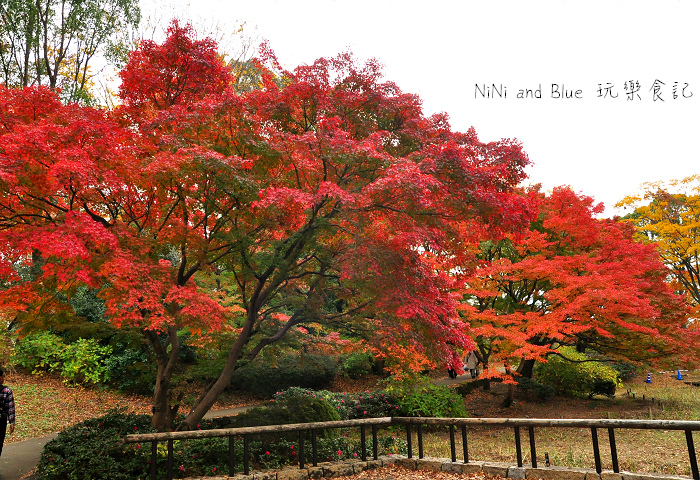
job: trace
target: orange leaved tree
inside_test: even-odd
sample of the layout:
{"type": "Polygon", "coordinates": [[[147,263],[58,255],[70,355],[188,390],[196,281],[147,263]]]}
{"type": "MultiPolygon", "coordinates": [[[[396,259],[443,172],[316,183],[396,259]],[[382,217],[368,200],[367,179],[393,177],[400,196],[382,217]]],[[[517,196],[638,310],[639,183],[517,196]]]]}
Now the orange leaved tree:
{"type": "Polygon", "coordinates": [[[516,374],[531,377],[535,361],[544,361],[562,346],[573,346],[582,352],[589,349],[608,356],[635,361],[658,359],[671,354],[694,357],[693,349],[688,349],[688,342],[696,343],[695,335],[684,328],[688,311],[682,297],[675,295],[667,282],[668,272],[655,249],[635,240],[631,226],[615,219],[597,219],[603,205],[595,205],[590,197],[576,194],[568,188],[558,188],[548,195],[536,193],[540,212],[525,235],[508,235],[498,241],[483,242],[480,248],[481,264],[465,278],[463,313],[470,323],[472,334],[476,336],[483,358],[488,362],[498,360],[518,366],[516,374]]]}

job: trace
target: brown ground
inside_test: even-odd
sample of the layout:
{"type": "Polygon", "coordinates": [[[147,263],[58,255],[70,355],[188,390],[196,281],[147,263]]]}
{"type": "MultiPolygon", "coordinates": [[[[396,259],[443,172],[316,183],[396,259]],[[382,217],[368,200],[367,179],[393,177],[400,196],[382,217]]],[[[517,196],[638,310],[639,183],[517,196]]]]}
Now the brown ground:
{"type": "Polygon", "coordinates": [[[466,474],[443,472],[412,470],[396,465],[390,466],[372,470],[367,470],[351,476],[343,477],[343,480],[493,480],[500,479],[503,477],[492,477],[481,472],[470,474],[466,474]]]}

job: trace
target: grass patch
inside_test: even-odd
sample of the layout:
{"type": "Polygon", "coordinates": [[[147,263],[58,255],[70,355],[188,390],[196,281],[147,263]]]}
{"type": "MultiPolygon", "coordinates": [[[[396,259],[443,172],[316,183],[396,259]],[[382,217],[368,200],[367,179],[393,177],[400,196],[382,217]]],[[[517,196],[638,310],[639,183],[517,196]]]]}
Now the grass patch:
{"type": "MultiPolygon", "coordinates": [[[[700,388],[688,385],[669,374],[653,376],[652,384],[645,384],[642,378],[620,390],[615,398],[597,397],[591,400],[578,400],[558,397],[539,404],[517,401],[511,409],[502,409],[497,406],[501,396],[495,392],[488,393],[476,391],[466,397],[467,408],[476,416],[522,418],[605,418],[691,420],[700,420],[700,388]]],[[[649,430],[616,430],[615,435],[620,470],[625,471],[692,476],[684,431],[649,430]]],[[[546,452],[552,466],[594,469],[595,465],[590,429],[556,428],[535,428],[536,452],[539,466],[544,466],[546,452]]],[[[469,457],[471,461],[490,461],[516,464],[515,432],[512,428],[468,427],[469,457]]],[[[424,455],[428,457],[447,458],[451,457],[448,429],[424,429],[424,455]]],[[[597,429],[603,470],[613,470],[608,432],[604,429],[597,429]]],[[[528,430],[521,427],[521,443],[524,466],[531,464],[528,430]]],[[[461,434],[458,428],[456,435],[457,460],[462,460],[461,434]]],[[[696,451],[700,451],[700,433],[695,433],[696,451]]],[[[416,434],[413,435],[414,455],[418,455],[416,434]]]]}

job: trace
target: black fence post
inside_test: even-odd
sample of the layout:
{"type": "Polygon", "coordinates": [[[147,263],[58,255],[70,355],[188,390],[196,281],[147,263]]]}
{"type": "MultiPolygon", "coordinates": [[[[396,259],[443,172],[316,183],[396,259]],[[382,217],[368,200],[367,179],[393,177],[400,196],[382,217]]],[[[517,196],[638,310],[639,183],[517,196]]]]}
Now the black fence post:
{"type": "Polygon", "coordinates": [[[700,480],[700,473],[699,473],[694,443],[693,439],[692,430],[685,430],[686,440],[688,448],[690,464],[691,464],[691,469],[693,476],[694,480],[700,480]]]}
{"type": "Polygon", "coordinates": [[[157,480],[157,443],[159,443],[155,440],[151,442],[152,447],[151,448],[151,479],[153,480],[157,480]]]}
{"type": "Polygon", "coordinates": [[[520,435],[520,427],[515,425],[514,429],[516,448],[517,466],[519,467],[523,467],[522,458],[521,442],[520,435]]]}
{"type": "Polygon", "coordinates": [[[611,453],[613,469],[614,473],[620,473],[617,453],[616,442],[615,437],[614,428],[610,427],[608,430],[609,438],[611,453]]]}
{"type": "Polygon", "coordinates": [[[235,456],[234,443],[234,439],[233,435],[229,435],[229,456],[228,460],[229,476],[234,476],[235,472],[235,456]]]}
{"type": "Polygon", "coordinates": [[[365,424],[360,426],[361,444],[361,457],[362,461],[366,461],[367,457],[366,452],[366,428],[365,424]]]}
{"type": "Polygon", "coordinates": [[[373,459],[376,460],[378,459],[378,442],[377,427],[376,425],[372,425],[373,450],[373,459]]]}
{"type": "Polygon", "coordinates": [[[167,443],[167,479],[172,480],[174,476],[173,469],[174,459],[173,454],[174,456],[173,449],[173,440],[169,439],[167,443]]]}
{"type": "Polygon", "coordinates": [[[417,428],[418,450],[418,454],[420,460],[424,457],[423,440],[423,426],[422,424],[418,424],[417,428]]]}
{"type": "Polygon", "coordinates": [[[466,424],[461,426],[462,434],[463,455],[463,459],[464,463],[469,463],[468,448],[467,428],[466,424]]]}
{"type": "Polygon", "coordinates": [[[530,426],[529,429],[529,436],[531,456],[531,463],[533,468],[537,468],[537,462],[536,447],[534,431],[534,427],[530,426]]]}
{"type": "Polygon", "coordinates": [[[244,435],[244,456],[243,460],[244,464],[244,475],[250,475],[250,435],[244,435]]]}
{"type": "Polygon", "coordinates": [[[299,469],[303,469],[305,465],[304,450],[304,443],[305,431],[300,429],[299,434],[299,469]]]}
{"type": "Polygon", "coordinates": [[[450,424],[449,427],[450,440],[451,456],[451,460],[453,463],[456,462],[456,454],[455,433],[455,428],[454,424],[450,424]]]}
{"type": "Polygon", "coordinates": [[[598,441],[597,428],[593,427],[591,429],[595,464],[596,471],[599,475],[602,470],[601,460],[598,441]]]}
{"type": "Polygon", "coordinates": [[[407,446],[407,455],[410,460],[413,456],[412,447],[412,443],[411,424],[409,423],[406,424],[407,446]]]}

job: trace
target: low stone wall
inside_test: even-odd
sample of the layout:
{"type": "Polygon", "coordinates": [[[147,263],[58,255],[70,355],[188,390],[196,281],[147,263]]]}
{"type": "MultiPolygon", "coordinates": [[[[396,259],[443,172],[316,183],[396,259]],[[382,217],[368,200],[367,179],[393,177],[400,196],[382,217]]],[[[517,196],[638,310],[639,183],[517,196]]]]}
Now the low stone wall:
{"type": "Polygon", "coordinates": [[[349,460],[344,462],[324,463],[308,468],[289,467],[276,471],[256,472],[250,475],[244,475],[191,478],[186,480],[313,480],[325,478],[335,478],[352,475],[370,469],[374,469],[396,464],[412,470],[437,471],[468,474],[482,472],[490,475],[519,480],[533,479],[552,480],[687,480],[691,477],[649,474],[640,474],[628,472],[615,473],[610,471],[603,471],[600,475],[592,469],[554,467],[538,468],[513,466],[509,464],[477,461],[468,463],[452,462],[448,459],[430,458],[417,459],[398,455],[380,457],[376,460],[349,460]]]}

